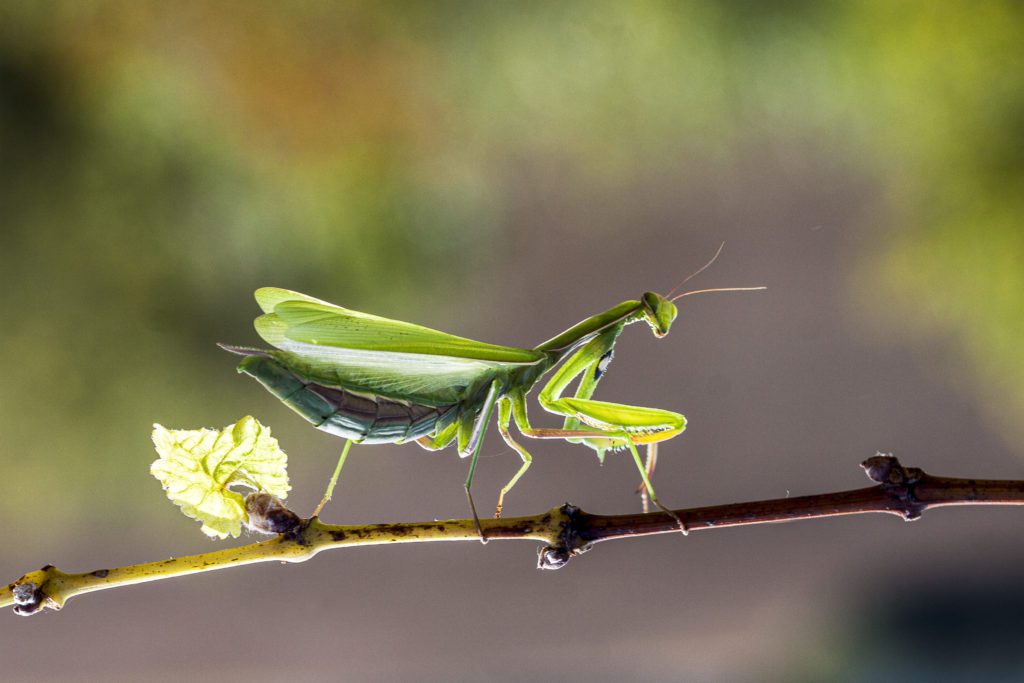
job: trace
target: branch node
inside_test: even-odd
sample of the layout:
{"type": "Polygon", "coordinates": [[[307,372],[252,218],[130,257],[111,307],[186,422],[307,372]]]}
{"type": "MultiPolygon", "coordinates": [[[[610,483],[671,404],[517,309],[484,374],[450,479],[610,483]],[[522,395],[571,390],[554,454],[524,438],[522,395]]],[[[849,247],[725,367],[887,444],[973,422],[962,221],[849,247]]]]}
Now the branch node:
{"type": "Polygon", "coordinates": [[[922,469],[913,467],[905,468],[898,459],[890,454],[878,453],[861,464],[869,478],[879,483],[880,487],[898,503],[903,519],[907,521],[917,520],[922,514],[926,506],[917,499],[914,489],[917,483],[924,479],[926,475],[922,469]]]}
{"type": "Polygon", "coordinates": [[[922,469],[913,467],[904,468],[898,459],[890,454],[878,453],[860,464],[864,468],[868,477],[880,484],[887,485],[906,485],[913,484],[921,480],[925,475],[922,469]]]}
{"type": "Polygon", "coordinates": [[[61,574],[53,565],[47,565],[41,569],[27,574],[16,581],[10,586],[15,604],[14,608],[15,613],[22,616],[28,616],[41,611],[46,608],[58,610],[63,606],[63,599],[58,596],[48,594],[45,589],[47,582],[61,574]]]}
{"type": "Polygon", "coordinates": [[[551,512],[564,518],[559,523],[561,529],[556,543],[538,549],[538,569],[555,570],[564,567],[570,559],[586,552],[592,547],[591,543],[582,538],[578,524],[582,515],[580,508],[568,503],[551,512]]]}
{"type": "Polygon", "coordinates": [[[303,520],[299,515],[292,511],[277,497],[265,492],[252,492],[245,498],[245,506],[248,517],[247,525],[251,530],[268,534],[294,534],[304,527],[303,520]]]}

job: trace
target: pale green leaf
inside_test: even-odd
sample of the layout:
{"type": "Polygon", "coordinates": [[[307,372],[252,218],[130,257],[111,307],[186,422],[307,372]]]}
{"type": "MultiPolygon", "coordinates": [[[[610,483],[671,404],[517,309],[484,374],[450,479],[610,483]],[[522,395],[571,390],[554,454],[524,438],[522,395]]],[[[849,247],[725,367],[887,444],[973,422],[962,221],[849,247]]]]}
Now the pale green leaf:
{"type": "Polygon", "coordinates": [[[160,457],[151,466],[151,472],[161,483],[169,499],[180,507],[184,514],[203,523],[202,531],[208,535],[222,538],[240,535],[242,523],[247,520],[243,496],[231,487],[244,487],[269,493],[283,499],[290,489],[286,470],[287,458],[268,428],[249,415],[236,422],[219,431],[207,429],[189,430],[170,430],[158,424],[154,425],[152,439],[160,457]]]}

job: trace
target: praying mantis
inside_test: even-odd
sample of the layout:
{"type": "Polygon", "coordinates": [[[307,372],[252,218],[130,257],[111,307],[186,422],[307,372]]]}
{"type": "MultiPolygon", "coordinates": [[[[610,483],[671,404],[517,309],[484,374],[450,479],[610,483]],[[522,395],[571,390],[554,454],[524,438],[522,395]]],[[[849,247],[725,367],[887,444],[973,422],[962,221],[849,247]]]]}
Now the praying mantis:
{"type": "Polygon", "coordinates": [[[510,433],[512,422],[525,437],[581,443],[595,450],[602,461],[606,452],[629,449],[641,476],[642,490],[652,503],[675,518],[685,534],[684,524],[658,500],[650,480],[655,444],[675,437],[686,428],[686,417],[673,411],[592,400],[592,395],[610,363],[616,343],[625,326],[643,321],[659,339],[667,335],[678,312],[674,301],[693,294],[720,291],[749,291],[764,287],[723,288],[692,291],[671,297],[649,292],[585,319],[535,348],[520,348],[479,342],[409,323],[350,310],[295,291],[270,287],[258,289],[254,295],[264,314],[255,320],[256,331],[273,349],[221,345],[225,350],[245,356],[237,370],[254,378],[286,405],[321,430],[356,443],[370,444],[415,442],[429,450],[439,450],[455,443],[461,457],[471,457],[464,488],[482,541],[486,542],[470,490],[486,430],[496,408],[499,434],[523,462],[499,494],[495,517],[500,517],[505,498],[533,463],[530,453],[510,433]],[[528,419],[526,397],[533,387],[553,369],[555,373],[539,393],[538,402],[546,411],[565,418],[561,429],[534,427],[528,419]],[[636,446],[648,445],[648,465],[642,462],[636,446]],[[573,396],[563,395],[577,377],[580,381],[573,396]]]}

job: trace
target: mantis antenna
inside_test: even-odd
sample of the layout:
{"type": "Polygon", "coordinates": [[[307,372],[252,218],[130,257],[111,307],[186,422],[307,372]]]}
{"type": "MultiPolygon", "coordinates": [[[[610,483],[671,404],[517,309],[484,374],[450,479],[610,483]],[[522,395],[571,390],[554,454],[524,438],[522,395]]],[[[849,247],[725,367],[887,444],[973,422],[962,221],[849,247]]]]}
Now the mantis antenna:
{"type": "Polygon", "coordinates": [[[669,293],[666,297],[674,301],[671,297],[682,286],[691,279],[698,275],[712,265],[718,258],[725,246],[725,242],[723,241],[718,248],[716,252],[710,260],[700,268],[689,275],[676,285],[669,293]]]}
{"type": "Polygon", "coordinates": [[[686,296],[697,294],[717,292],[726,292],[749,291],[766,290],[767,286],[756,286],[752,287],[741,287],[719,288],[714,288],[690,291],[677,295],[669,301],[675,301],[686,296]]]}

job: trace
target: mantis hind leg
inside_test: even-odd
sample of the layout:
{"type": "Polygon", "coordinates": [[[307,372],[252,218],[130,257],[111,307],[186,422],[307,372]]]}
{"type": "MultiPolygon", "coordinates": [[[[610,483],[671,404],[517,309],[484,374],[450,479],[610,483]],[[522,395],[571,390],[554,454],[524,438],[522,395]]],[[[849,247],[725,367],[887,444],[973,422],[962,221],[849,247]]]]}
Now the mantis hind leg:
{"type": "Polygon", "coordinates": [[[476,418],[471,433],[466,441],[466,452],[461,453],[464,457],[469,454],[471,458],[468,474],[464,485],[467,498],[472,514],[475,526],[480,536],[481,543],[486,544],[488,540],[482,528],[471,492],[471,487],[483,441],[483,437],[497,401],[501,385],[498,380],[494,380],[491,384],[481,409],[476,418]]]}
{"type": "Polygon", "coordinates": [[[337,483],[342,469],[347,459],[351,447],[353,443],[352,439],[347,439],[327,488],[323,497],[312,513],[311,517],[318,517],[320,513],[328,501],[330,501],[335,487],[337,483]]]}

